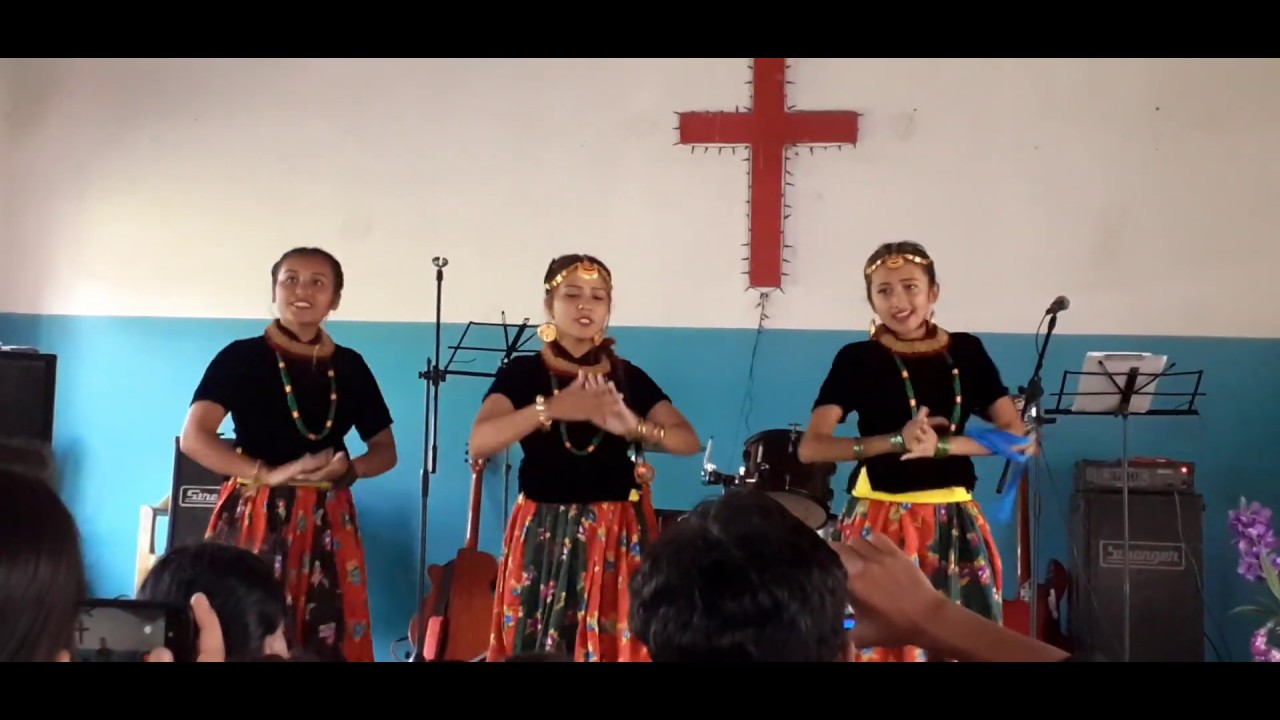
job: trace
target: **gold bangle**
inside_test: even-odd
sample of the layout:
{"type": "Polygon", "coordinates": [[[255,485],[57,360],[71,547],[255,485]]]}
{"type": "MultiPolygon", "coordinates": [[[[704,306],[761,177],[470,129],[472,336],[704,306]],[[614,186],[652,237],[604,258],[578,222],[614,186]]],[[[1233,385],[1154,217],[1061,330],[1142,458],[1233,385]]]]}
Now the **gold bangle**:
{"type": "Polygon", "coordinates": [[[544,395],[536,395],[534,404],[538,420],[541,425],[543,431],[549,430],[552,424],[552,420],[547,416],[546,399],[544,395]]]}
{"type": "Polygon", "coordinates": [[[657,444],[662,442],[665,438],[665,427],[645,420],[640,420],[637,426],[637,434],[649,444],[657,444]]]}

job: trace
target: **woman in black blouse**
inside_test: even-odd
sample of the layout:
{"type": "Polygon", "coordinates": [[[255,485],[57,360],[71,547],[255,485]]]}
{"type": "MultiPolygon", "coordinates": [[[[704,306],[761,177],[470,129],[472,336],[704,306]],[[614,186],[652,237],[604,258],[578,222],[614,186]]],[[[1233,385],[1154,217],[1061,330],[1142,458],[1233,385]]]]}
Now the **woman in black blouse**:
{"type": "Polygon", "coordinates": [[[594,256],[573,254],[554,259],[544,275],[545,307],[551,320],[538,330],[544,344],[540,354],[515,357],[498,373],[475,420],[470,441],[472,456],[484,459],[519,441],[524,454],[519,470],[520,494],[507,527],[496,596],[488,661],[496,662],[521,653],[543,651],[566,654],[578,661],[649,661],[647,650],[632,638],[628,626],[628,584],[657,525],[648,485],[653,469],[628,452],[642,446],[680,455],[695,454],[701,445],[695,431],[653,379],[636,365],[617,357],[613,339],[605,337],[614,290],[610,270],[594,256]]]}
{"type": "Polygon", "coordinates": [[[289,616],[285,629],[292,647],[331,660],[374,661],[364,550],[350,488],[357,479],[378,476],[392,469],[398,461],[390,413],[373,373],[357,351],[336,344],[320,325],[339,304],[344,284],[343,268],[331,254],[317,248],[298,248],[285,253],[272,269],[273,297],[279,316],[261,335],[232,341],[215,356],[197,387],[181,437],[181,451],[210,471],[230,478],[223,488],[208,530],[208,539],[248,548],[270,561],[286,592],[289,616]],[[353,427],[367,447],[365,455],[350,459],[344,440],[353,427]],[[217,431],[229,413],[234,424],[235,450],[222,443],[217,431]]]}
{"type": "MultiPolygon", "coordinates": [[[[838,352],[814,402],[811,419],[797,454],[804,463],[857,461],[855,490],[838,524],[845,541],[874,532],[884,534],[912,557],[940,591],[958,603],[998,623],[1002,619],[1002,563],[986,519],[972,495],[977,477],[971,456],[990,455],[986,447],[963,435],[968,418],[975,414],[1012,433],[1025,434],[1023,424],[999,372],[980,339],[969,333],[949,332],[933,322],[933,308],[939,296],[936,267],[926,250],[914,242],[885,243],[869,257],[864,269],[868,299],[878,317],[869,340],[848,344],[838,352]],[[836,438],[833,431],[852,414],[857,414],[858,437],[836,438]]],[[[863,648],[856,659],[866,661],[926,661],[927,653],[919,647],[863,648]]]]}

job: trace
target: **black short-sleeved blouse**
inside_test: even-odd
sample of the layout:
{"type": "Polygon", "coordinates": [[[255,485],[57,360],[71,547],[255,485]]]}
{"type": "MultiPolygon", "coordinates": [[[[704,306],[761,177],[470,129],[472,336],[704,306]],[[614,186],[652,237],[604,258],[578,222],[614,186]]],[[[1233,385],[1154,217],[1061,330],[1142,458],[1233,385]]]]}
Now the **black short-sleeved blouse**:
{"type": "MultiPolygon", "coordinates": [[[[865,437],[899,432],[912,416],[905,384],[892,352],[875,339],[847,344],[837,354],[812,407],[835,406],[841,409],[841,423],[851,414],[856,414],[859,435],[865,437]]],[[[868,458],[864,463],[871,486],[875,491],[895,493],[965,486],[971,492],[976,484],[976,472],[971,458],[964,456],[918,459],[903,462],[896,453],[868,458]]],[[[949,355],[959,369],[962,412],[955,433],[962,434],[969,416],[976,415],[988,421],[990,405],[1009,394],[999,372],[980,339],[971,333],[950,333],[949,355]]],[[[942,353],[903,357],[919,406],[928,407],[930,416],[949,419],[956,404],[950,363],[942,353]]]]}
{"type": "MultiPolygon", "coordinates": [[[[634,463],[629,456],[630,442],[623,438],[606,432],[595,451],[585,456],[575,455],[566,448],[561,433],[561,423],[557,422],[547,431],[538,430],[522,439],[520,443],[524,454],[518,473],[520,490],[532,501],[550,503],[584,503],[627,500],[632,490],[637,488],[634,463]]],[[[498,372],[486,395],[500,394],[508,398],[517,410],[534,404],[537,395],[552,397],[552,375],[539,354],[516,356],[498,372]]],[[[622,361],[624,403],[642,419],[660,402],[670,399],[649,375],[633,363],[622,361]]],[[[567,435],[574,448],[586,448],[599,432],[599,428],[588,422],[566,423],[567,435]]]]}
{"type": "Polygon", "coordinates": [[[310,432],[319,435],[324,429],[330,406],[330,380],[326,373],[331,363],[335,373],[337,404],[333,427],[327,436],[314,441],[307,439],[297,426],[288,403],[276,353],[264,336],[234,340],[218,353],[207,368],[191,401],[210,401],[226,409],[233,419],[236,445],[247,455],[270,465],[281,465],[309,453],[331,448],[336,452],[347,452],[344,439],[353,427],[365,443],[392,425],[392,417],[375,377],[362,356],[354,350],[338,344],[328,362],[296,359],[283,354],[303,424],[310,432]]]}

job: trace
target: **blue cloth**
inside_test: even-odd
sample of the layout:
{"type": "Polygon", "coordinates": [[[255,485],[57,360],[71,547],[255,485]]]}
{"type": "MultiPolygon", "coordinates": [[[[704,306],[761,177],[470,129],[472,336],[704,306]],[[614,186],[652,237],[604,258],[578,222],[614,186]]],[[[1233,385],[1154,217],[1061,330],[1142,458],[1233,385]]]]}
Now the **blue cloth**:
{"type": "Polygon", "coordinates": [[[981,444],[993,453],[1018,464],[1022,464],[1028,461],[1030,457],[1014,448],[1033,442],[1034,438],[1015,434],[993,427],[975,427],[971,426],[966,429],[966,435],[981,444]]]}
{"type": "Polygon", "coordinates": [[[1018,446],[1034,442],[1034,437],[1017,435],[994,427],[981,427],[969,426],[965,434],[985,447],[994,454],[1008,459],[1012,464],[1010,471],[1014,473],[1013,480],[998,503],[995,514],[997,521],[1003,524],[1012,521],[1017,497],[1017,488],[1022,476],[1022,467],[1031,457],[1015,449],[1018,446]]]}

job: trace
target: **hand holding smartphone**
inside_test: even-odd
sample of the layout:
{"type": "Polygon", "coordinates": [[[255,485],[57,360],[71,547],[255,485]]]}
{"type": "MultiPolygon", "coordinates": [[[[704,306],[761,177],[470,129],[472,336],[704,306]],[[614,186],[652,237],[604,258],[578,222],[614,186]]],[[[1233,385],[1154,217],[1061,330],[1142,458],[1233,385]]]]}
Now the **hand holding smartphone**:
{"type": "Polygon", "coordinates": [[[92,599],[81,603],[80,618],[76,629],[77,647],[76,661],[89,662],[145,662],[156,648],[165,648],[177,662],[195,662],[198,652],[198,631],[189,605],[132,600],[92,599]]]}

